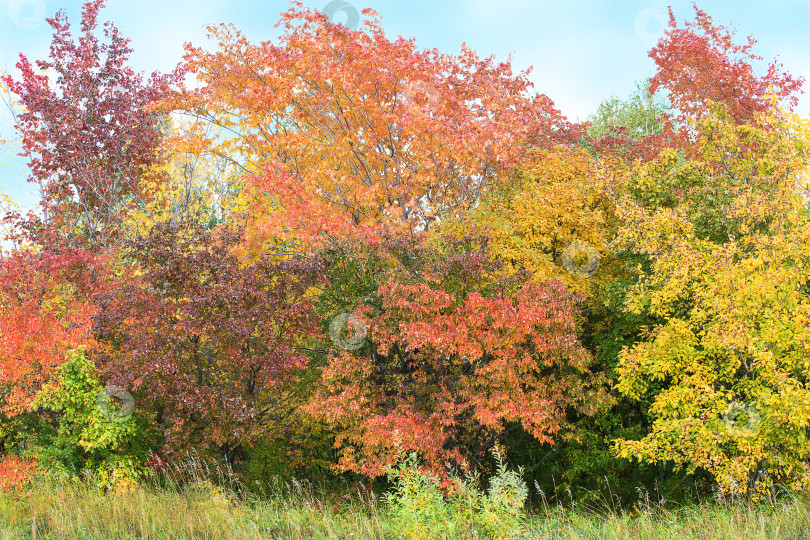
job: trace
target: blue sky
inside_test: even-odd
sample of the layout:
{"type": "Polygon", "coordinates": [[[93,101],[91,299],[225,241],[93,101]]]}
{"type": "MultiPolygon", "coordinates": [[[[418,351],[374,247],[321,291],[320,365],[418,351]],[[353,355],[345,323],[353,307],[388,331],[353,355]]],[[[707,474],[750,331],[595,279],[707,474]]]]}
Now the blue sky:
{"type": "MultiPolygon", "coordinates": [[[[549,95],[563,113],[573,119],[585,119],[601,101],[615,95],[625,98],[633,89],[636,82],[653,74],[653,62],[646,56],[666,22],[666,6],[671,5],[679,21],[693,18],[692,1],[608,0],[433,0],[306,0],[305,5],[325,11],[331,6],[336,22],[347,22],[365,6],[378,11],[389,38],[414,36],[419,48],[436,48],[445,53],[457,53],[463,41],[482,57],[492,54],[504,61],[510,54],[515,71],[534,66],[530,76],[535,90],[549,95]]],[[[232,22],[254,42],[277,38],[281,32],[273,26],[289,5],[286,0],[249,1],[245,0],[108,0],[100,20],[112,20],[132,42],[131,64],[138,72],[170,71],[181,58],[183,43],[205,44],[204,24],[232,22]]],[[[755,51],[767,61],[777,56],[789,72],[810,79],[810,0],[767,0],[753,1],[704,0],[697,3],[717,22],[737,29],[739,41],[752,34],[758,41],[755,51]]],[[[32,0],[0,0],[0,69],[14,73],[20,51],[32,59],[47,57],[52,30],[43,19],[64,8],[77,29],[82,1],[32,0]]],[[[24,210],[35,206],[32,184],[26,184],[25,160],[15,155],[18,150],[12,143],[0,149],[0,191],[12,196],[24,210]]],[[[0,112],[0,136],[12,137],[11,118],[6,111],[0,112]]],[[[798,109],[803,115],[810,113],[810,96],[803,95],[798,109]]]]}

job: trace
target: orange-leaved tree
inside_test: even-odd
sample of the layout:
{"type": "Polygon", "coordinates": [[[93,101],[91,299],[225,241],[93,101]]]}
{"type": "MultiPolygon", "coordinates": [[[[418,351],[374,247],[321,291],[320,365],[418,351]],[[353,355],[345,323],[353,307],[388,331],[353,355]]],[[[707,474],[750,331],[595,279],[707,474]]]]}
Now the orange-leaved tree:
{"type": "Polygon", "coordinates": [[[92,317],[96,311],[91,300],[104,281],[105,270],[104,257],[79,249],[63,248],[55,252],[30,250],[17,250],[0,258],[0,390],[2,394],[0,408],[6,414],[16,414],[26,411],[44,385],[52,381],[68,350],[94,342],[91,327],[92,317]]]}
{"type": "Polygon", "coordinates": [[[650,81],[650,91],[667,90],[672,107],[678,112],[673,119],[683,127],[682,135],[698,135],[687,126],[708,114],[710,101],[726,105],[729,116],[739,125],[752,122],[756,113],[771,111],[770,93],[786,105],[793,106],[797,104],[797,94],[804,80],[782,71],[783,67],[775,62],[769,64],[767,74],[756,76],[753,62],[763,59],[751,52],[756,40],[749,36],[746,44],[734,43],[734,31],[713,23],[710,16],[693,4],[696,13],[694,22],[688,22],[680,29],[670,7],[669,14],[669,26],[657,45],[650,50],[649,55],[656,63],[657,71],[650,81]]]}
{"type": "Polygon", "coordinates": [[[545,95],[528,95],[531,85],[525,74],[513,75],[510,63],[495,63],[492,58],[481,59],[465,45],[458,56],[417,49],[413,39],[387,39],[375,12],[367,9],[364,29],[353,31],[331,23],[325,15],[295,3],[280,19],[285,32],[277,43],[250,44],[242,34],[229,26],[210,27],[210,35],[218,40],[219,50],[212,52],[188,45],[184,68],[195,75],[201,87],[182,92],[166,103],[167,109],[180,110],[194,119],[189,125],[215,124],[220,130],[212,134],[190,128],[189,139],[215,153],[226,156],[250,175],[251,188],[244,196],[253,203],[247,239],[256,246],[282,238],[300,247],[321,245],[325,234],[339,235],[341,231],[368,232],[387,224],[409,229],[429,228],[443,211],[461,212],[469,208],[503,171],[515,165],[528,145],[542,146],[554,141],[576,141],[580,131],[564,119],[545,95]]]}
{"type": "Polygon", "coordinates": [[[505,275],[501,264],[491,257],[485,236],[444,237],[438,247],[429,247],[422,238],[389,237],[375,247],[360,243],[344,243],[322,254],[331,284],[324,289],[324,306],[334,308],[329,329],[333,347],[308,410],[337,431],[336,447],[342,450],[338,468],[377,477],[396,461],[399,451],[418,452],[426,466],[441,474],[449,461],[463,467],[478,468],[490,449],[512,431],[523,430],[535,439],[549,444],[570,434],[569,413],[592,415],[611,401],[602,385],[604,377],[589,370],[591,356],[577,340],[574,317],[578,298],[556,280],[541,284],[529,279],[528,273],[505,275]]]}

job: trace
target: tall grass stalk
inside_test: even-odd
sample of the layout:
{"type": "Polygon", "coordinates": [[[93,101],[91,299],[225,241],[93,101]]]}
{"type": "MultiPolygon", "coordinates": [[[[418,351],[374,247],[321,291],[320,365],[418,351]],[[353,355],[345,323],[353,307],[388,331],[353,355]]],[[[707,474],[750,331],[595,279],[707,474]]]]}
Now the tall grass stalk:
{"type": "MultiPolygon", "coordinates": [[[[390,510],[373,491],[360,485],[340,496],[294,478],[244,485],[227,466],[206,464],[194,455],[143,480],[137,488],[104,492],[95,485],[91,476],[81,479],[50,476],[40,477],[23,493],[0,493],[0,539],[240,539],[265,538],[303,539],[320,538],[390,539],[403,537],[390,510]]],[[[672,507],[661,499],[642,492],[634,508],[619,508],[613,500],[585,508],[572,500],[551,504],[540,490],[540,507],[522,512],[522,531],[514,531],[514,538],[571,539],[734,539],[810,539],[810,498],[789,494],[757,504],[711,498],[692,506],[672,507]]],[[[467,538],[484,538],[468,531],[467,538]]]]}

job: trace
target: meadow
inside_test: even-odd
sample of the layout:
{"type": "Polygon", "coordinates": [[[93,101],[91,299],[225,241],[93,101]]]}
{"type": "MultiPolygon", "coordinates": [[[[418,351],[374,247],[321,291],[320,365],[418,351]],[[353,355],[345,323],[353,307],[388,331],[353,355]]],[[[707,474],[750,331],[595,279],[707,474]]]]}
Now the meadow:
{"type": "MultiPolygon", "coordinates": [[[[116,540],[132,538],[157,539],[246,539],[255,538],[302,539],[387,539],[420,537],[402,535],[400,523],[390,517],[386,503],[361,489],[338,498],[321,493],[309,485],[290,480],[267,485],[266,496],[248,501],[238,501],[234,494],[203,484],[182,489],[144,488],[129,492],[105,494],[85,483],[41,483],[24,495],[4,493],[0,497],[0,539],[73,539],[116,540]]],[[[619,512],[604,507],[586,508],[558,503],[522,513],[519,526],[502,538],[533,538],[553,540],[608,539],[668,539],[745,540],[804,539],[810,535],[810,501],[805,497],[789,496],[756,504],[708,500],[699,504],[673,508],[652,503],[619,512]]],[[[489,538],[470,528],[461,528],[452,536],[438,532],[445,524],[426,521],[420,524],[425,538],[489,538]]]]}

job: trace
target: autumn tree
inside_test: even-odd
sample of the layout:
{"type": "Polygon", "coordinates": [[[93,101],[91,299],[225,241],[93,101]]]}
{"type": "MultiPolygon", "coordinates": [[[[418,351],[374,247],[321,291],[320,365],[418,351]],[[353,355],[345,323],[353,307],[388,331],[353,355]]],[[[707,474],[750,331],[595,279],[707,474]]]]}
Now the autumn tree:
{"type": "Polygon", "coordinates": [[[513,166],[527,145],[542,146],[552,142],[575,141],[578,133],[543,95],[530,96],[527,74],[513,74],[509,63],[495,63],[493,58],[481,59],[465,45],[458,56],[440,54],[437,50],[418,50],[413,40],[387,38],[374,11],[363,10],[368,19],[357,32],[331,23],[325,15],[294,2],[278,23],[285,30],[277,45],[269,41],[253,45],[235,29],[224,25],[208,29],[220,48],[212,52],[188,46],[184,66],[202,85],[167,102],[167,108],[207,121],[221,129],[210,136],[190,135],[198,144],[234,161],[250,176],[252,207],[247,239],[256,245],[280,236],[304,245],[321,245],[324,233],[373,230],[386,223],[413,229],[432,227],[441,211],[460,212],[470,208],[501,172],[513,166]]]}
{"type": "Polygon", "coordinates": [[[101,286],[107,281],[108,269],[101,258],[79,248],[55,253],[17,250],[0,257],[0,388],[3,412],[12,415],[26,412],[42,387],[51,382],[68,351],[84,344],[92,344],[91,318],[95,311],[92,301],[101,286]]]}
{"type": "Polygon", "coordinates": [[[757,77],[752,63],[763,59],[751,52],[757,40],[749,36],[745,44],[735,44],[733,30],[714,24],[708,14],[694,4],[695,20],[679,27],[670,7],[669,22],[666,32],[649,54],[656,64],[657,71],[650,81],[650,92],[666,89],[672,107],[677,111],[676,120],[684,126],[707,115],[711,102],[724,104],[731,118],[738,124],[752,123],[756,114],[771,110],[770,92],[786,106],[795,106],[803,79],[782,71],[782,65],[771,62],[765,75],[757,77]]]}
{"type": "Polygon", "coordinates": [[[446,219],[439,229],[461,233],[466,230],[487,231],[492,255],[513,272],[527,270],[538,283],[557,278],[573,291],[586,294],[595,290],[595,284],[609,280],[615,262],[606,248],[615,231],[614,205],[610,195],[613,185],[612,171],[602,166],[583,149],[558,147],[530,150],[511,175],[500,180],[499,184],[482,197],[478,205],[461,219],[446,219]]]}
{"type": "Polygon", "coordinates": [[[234,225],[244,224],[249,217],[245,211],[247,199],[243,195],[245,181],[240,170],[225,157],[217,155],[205,148],[201,148],[188,138],[189,133],[195,133],[198,129],[205,133],[213,132],[213,127],[207,123],[203,126],[201,121],[189,122],[185,119],[169,117],[165,122],[160,153],[160,160],[153,164],[148,175],[140,183],[142,195],[122,216],[122,227],[128,236],[146,235],[155,224],[165,222],[176,226],[185,221],[199,223],[210,229],[227,222],[234,225]],[[230,223],[235,218],[239,223],[230,223]]]}
{"type": "Polygon", "coordinates": [[[651,315],[658,319],[638,342],[620,352],[619,389],[629,397],[651,396],[651,432],[639,440],[617,440],[618,455],[653,462],[670,461],[687,470],[705,469],[715,477],[722,491],[756,497],[778,484],[802,489],[808,485],[806,431],[810,416],[806,354],[808,297],[806,287],[808,217],[796,188],[797,175],[807,167],[807,125],[788,112],[777,108],[775,100],[769,113],[755,112],[750,123],[740,124],[724,104],[716,104],[692,126],[697,138],[696,158],[685,160],[672,151],[637,169],[619,211],[624,224],[614,246],[645,254],[652,263],[647,269],[638,268],[639,282],[629,290],[628,307],[634,313],[651,315]]]}
{"type": "Polygon", "coordinates": [[[13,211],[7,213],[4,222],[12,226],[7,234],[17,248],[0,258],[0,343],[0,380],[4,421],[2,437],[14,435],[15,418],[40,414],[31,407],[44,388],[52,384],[69,351],[85,345],[91,348],[95,343],[91,322],[96,312],[95,295],[111,287],[116,263],[114,255],[103,249],[119,236],[120,212],[138,192],[138,182],[155,158],[160,137],[156,117],[145,108],[162,93],[167,80],[155,76],[146,84],[127,67],[128,42],[110,22],[104,30],[108,43],[101,43],[95,35],[98,13],[105,2],[98,0],[84,4],[81,36],[74,41],[64,10],[48,21],[54,30],[49,59],[32,63],[23,55],[17,66],[22,73],[20,81],[6,74],[2,81],[18,100],[9,103],[30,169],[29,181],[39,184],[42,197],[40,214],[29,213],[25,218],[13,211]]]}
{"type": "MultiPolygon", "coordinates": [[[[478,206],[463,219],[444,221],[437,230],[456,231],[487,230],[492,257],[501,262],[509,273],[529,271],[537,284],[559,279],[570,291],[584,295],[575,316],[577,337],[593,356],[590,370],[616,378],[620,349],[640,339],[642,326],[657,321],[648,314],[629,313],[625,308],[627,290],[639,279],[634,270],[638,264],[649,265],[645,255],[613,248],[612,243],[621,225],[617,210],[617,193],[623,189],[634,162],[630,153],[595,156],[586,150],[558,146],[554,148],[530,151],[513,173],[482,197],[478,206]]],[[[631,399],[613,390],[614,406],[592,415],[568,414],[573,437],[550,446],[519,432],[512,432],[503,439],[513,461],[524,466],[531,480],[548,489],[585,488],[598,497],[604,485],[596,481],[617,474],[633,479],[633,486],[645,485],[666,491],[668,497],[677,497],[677,483],[684,478],[675,474],[656,479],[646,466],[615,458],[611,453],[611,441],[617,438],[640,437],[647,433],[647,398],[631,399]]],[[[635,496],[633,487],[613,486],[613,492],[631,498],[635,496]]],[[[648,161],[664,150],[658,146],[648,161]]]]}
{"type": "Polygon", "coordinates": [[[146,82],[126,64],[130,52],[128,42],[111,22],[105,23],[104,34],[109,42],[102,43],[95,34],[99,12],[106,0],[93,0],[85,3],[82,12],[81,36],[74,40],[64,9],[47,21],[54,30],[49,59],[32,62],[22,54],[17,65],[22,74],[19,81],[6,74],[3,80],[18,98],[23,111],[16,116],[16,127],[22,136],[23,156],[29,157],[30,181],[39,184],[43,195],[41,216],[28,215],[26,227],[30,236],[44,244],[52,243],[51,234],[85,245],[104,246],[120,235],[121,211],[142,194],[139,182],[156,159],[161,138],[159,127],[160,115],[148,110],[148,105],[162,97],[167,90],[171,78],[154,74],[146,82]]]}
{"type": "Polygon", "coordinates": [[[448,461],[464,467],[478,467],[488,451],[509,431],[520,429],[549,444],[565,436],[569,410],[591,415],[609,402],[600,377],[589,372],[590,356],[577,340],[573,317],[577,300],[558,280],[538,285],[525,273],[506,277],[488,251],[485,237],[446,237],[439,247],[429,247],[421,238],[390,238],[377,247],[354,243],[337,246],[324,254],[331,283],[338,289],[325,288],[325,306],[332,308],[330,330],[334,346],[321,375],[321,383],[307,410],[337,430],[336,447],[342,450],[338,468],[379,477],[396,459],[398,450],[419,452],[426,465],[441,473],[448,461]]]}
{"type": "Polygon", "coordinates": [[[132,392],[145,413],[149,415],[166,451],[173,454],[193,448],[210,451],[233,462],[241,457],[258,437],[272,437],[289,419],[285,417],[285,386],[307,362],[300,340],[318,330],[306,294],[318,276],[318,264],[279,253],[266,253],[245,266],[229,252],[243,239],[240,231],[225,229],[209,231],[199,223],[184,222],[175,226],[170,223],[158,223],[146,234],[124,244],[134,267],[126,283],[98,298],[94,329],[102,345],[93,353],[97,364],[107,380],[132,392]]]}
{"type": "Polygon", "coordinates": [[[781,72],[774,62],[762,78],[753,74],[753,37],[744,45],[734,44],[732,31],[714,25],[706,13],[696,9],[696,21],[679,29],[670,11],[670,29],[650,54],[659,66],[650,89],[666,88],[681,127],[681,143],[661,152],[655,160],[634,167],[626,179],[617,211],[623,224],[612,248],[632,252],[642,257],[636,268],[637,282],[628,290],[627,307],[631,313],[652,319],[635,344],[624,347],[619,356],[618,389],[626,396],[648,404],[649,432],[639,439],[621,438],[616,441],[616,455],[649,463],[671,463],[690,472],[707,471],[723,491],[755,498],[778,484],[801,489],[807,485],[805,391],[807,375],[802,363],[806,326],[803,322],[806,300],[803,270],[806,219],[799,193],[802,172],[807,169],[807,127],[790,112],[802,80],[781,72]]]}

